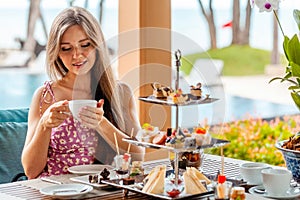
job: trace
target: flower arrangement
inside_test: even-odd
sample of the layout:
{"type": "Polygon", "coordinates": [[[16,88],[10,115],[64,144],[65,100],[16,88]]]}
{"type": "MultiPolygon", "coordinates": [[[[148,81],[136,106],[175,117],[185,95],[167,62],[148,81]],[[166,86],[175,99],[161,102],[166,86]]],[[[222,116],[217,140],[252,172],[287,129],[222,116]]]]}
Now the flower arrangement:
{"type": "MultiPolygon", "coordinates": [[[[277,10],[279,9],[280,0],[249,0],[252,7],[255,5],[258,7],[260,12],[273,12],[275,16],[281,31],[284,37],[283,48],[288,64],[286,68],[285,75],[282,77],[275,77],[268,82],[271,82],[275,80],[279,80],[282,82],[287,81],[291,83],[288,89],[291,90],[291,96],[299,110],[300,108],[300,44],[299,39],[297,33],[291,38],[285,35],[279,19],[277,14],[277,10]]],[[[294,8],[293,15],[294,19],[297,24],[300,32],[300,11],[294,8]]]]}

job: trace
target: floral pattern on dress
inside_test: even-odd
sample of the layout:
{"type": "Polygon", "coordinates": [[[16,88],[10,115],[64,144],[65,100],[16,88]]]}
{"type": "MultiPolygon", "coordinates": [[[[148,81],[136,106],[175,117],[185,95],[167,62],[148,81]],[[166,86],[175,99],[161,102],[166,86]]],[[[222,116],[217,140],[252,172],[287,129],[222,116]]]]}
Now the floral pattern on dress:
{"type": "Polygon", "coordinates": [[[97,134],[95,130],[88,128],[84,126],[77,120],[71,117],[65,120],[60,126],[52,129],[48,152],[48,156],[46,166],[41,176],[46,176],[64,174],[68,173],[68,168],[72,166],[79,165],[92,164],[94,161],[95,150],[97,146],[98,142],[97,134]]]}

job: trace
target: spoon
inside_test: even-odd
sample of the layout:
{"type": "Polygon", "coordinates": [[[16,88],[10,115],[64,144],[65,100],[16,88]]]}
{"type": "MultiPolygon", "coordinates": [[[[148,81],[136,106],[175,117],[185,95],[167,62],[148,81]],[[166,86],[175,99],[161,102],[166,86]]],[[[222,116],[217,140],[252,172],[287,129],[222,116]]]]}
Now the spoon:
{"type": "Polygon", "coordinates": [[[255,189],[254,187],[254,192],[261,194],[264,194],[266,192],[264,188],[260,187],[256,187],[255,189]]]}
{"type": "Polygon", "coordinates": [[[54,180],[44,177],[42,177],[41,180],[47,182],[55,184],[59,184],[59,185],[64,183],[54,180]]]}

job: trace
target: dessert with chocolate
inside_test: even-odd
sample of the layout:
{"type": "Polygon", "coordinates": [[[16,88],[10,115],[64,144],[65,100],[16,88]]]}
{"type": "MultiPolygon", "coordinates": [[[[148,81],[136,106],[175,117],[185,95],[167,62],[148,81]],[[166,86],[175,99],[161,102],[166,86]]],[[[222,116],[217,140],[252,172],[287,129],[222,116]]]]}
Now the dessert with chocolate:
{"type": "Polygon", "coordinates": [[[121,179],[123,180],[123,185],[131,185],[135,183],[135,179],[134,178],[129,176],[129,177],[121,179]]]}
{"type": "Polygon", "coordinates": [[[163,87],[160,83],[154,82],[156,83],[152,83],[151,85],[153,89],[153,96],[159,99],[161,99],[166,100],[167,98],[173,91],[170,87],[164,86],[163,87]]]}
{"type": "Polygon", "coordinates": [[[100,184],[102,180],[109,180],[109,178],[110,172],[106,169],[108,168],[104,168],[102,172],[99,174],[101,175],[100,182],[100,184]]]}
{"type": "Polygon", "coordinates": [[[199,81],[196,86],[192,85],[190,87],[190,93],[194,96],[199,98],[200,96],[201,98],[202,92],[201,88],[202,86],[202,85],[199,81]]]}
{"type": "Polygon", "coordinates": [[[94,175],[89,175],[89,183],[99,183],[99,179],[98,174],[92,174],[94,175]]]}

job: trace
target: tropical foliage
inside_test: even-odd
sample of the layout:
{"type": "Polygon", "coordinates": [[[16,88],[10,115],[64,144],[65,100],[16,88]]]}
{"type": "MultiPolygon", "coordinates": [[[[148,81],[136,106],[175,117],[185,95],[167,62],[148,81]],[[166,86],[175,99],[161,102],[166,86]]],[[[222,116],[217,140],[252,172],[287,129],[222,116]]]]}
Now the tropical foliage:
{"type": "MultiPolygon", "coordinates": [[[[273,120],[254,119],[250,118],[246,120],[240,120],[225,124],[212,126],[209,130],[213,137],[227,139],[231,143],[224,147],[224,156],[239,159],[252,161],[269,163],[269,164],[282,166],[284,165],[284,161],[283,157],[280,152],[276,149],[275,145],[276,141],[281,140],[287,139],[291,136],[296,133],[300,130],[300,115],[294,116],[288,116],[281,118],[271,119],[273,120]]],[[[208,149],[205,153],[220,155],[220,148],[216,148],[214,149],[208,149]]]]}

